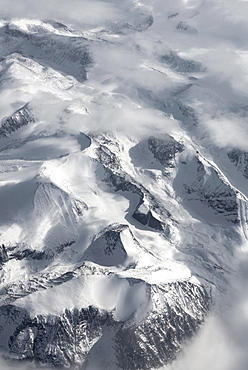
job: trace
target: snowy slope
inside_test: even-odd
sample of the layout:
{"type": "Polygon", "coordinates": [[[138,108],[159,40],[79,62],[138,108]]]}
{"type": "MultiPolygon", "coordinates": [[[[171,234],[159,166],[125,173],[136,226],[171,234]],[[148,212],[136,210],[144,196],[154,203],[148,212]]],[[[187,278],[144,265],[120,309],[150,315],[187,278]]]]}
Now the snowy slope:
{"type": "Polygon", "coordinates": [[[0,24],[0,230],[0,272],[1,276],[0,343],[3,354],[8,358],[20,361],[26,360],[50,367],[97,369],[150,369],[169,364],[177,357],[183,343],[197,332],[210,312],[221,312],[228,288],[232,281],[238,281],[236,251],[247,246],[247,199],[248,155],[245,98],[240,99],[240,91],[234,86],[216,82],[215,73],[200,47],[206,36],[202,27],[202,14],[209,11],[201,1],[168,3],[146,1],[121,1],[117,18],[100,23],[94,28],[86,23],[83,30],[56,21],[16,18],[2,20],[0,24]],[[229,134],[235,125],[243,131],[243,140],[231,140],[229,134]]]}

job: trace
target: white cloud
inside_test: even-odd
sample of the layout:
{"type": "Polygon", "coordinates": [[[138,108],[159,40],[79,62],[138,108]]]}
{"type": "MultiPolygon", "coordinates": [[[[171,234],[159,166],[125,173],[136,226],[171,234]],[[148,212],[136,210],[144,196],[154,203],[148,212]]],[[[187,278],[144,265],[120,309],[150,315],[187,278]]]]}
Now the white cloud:
{"type": "MultiPolygon", "coordinates": [[[[85,103],[91,112],[91,116],[79,117],[78,120],[84,122],[87,129],[124,130],[136,135],[146,135],[150,133],[172,132],[178,122],[170,120],[155,109],[140,108],[128,100],[124,100],[116,92],[125,91],[132,99],[133,87],[138,85],[159,93],[173,86],[174,80],[164,74],[144,68],[147,58],[153,58],[154,49],[162,51],[170,45],[184,56],[198,60],[208,67],[208,76],[198,82],[235,102],[245,102],[248,89],[248,59],[246,49],[248,45],[248,22],[248,2],[239,0],[187,0],[172,0],[164,1],[144,0],[145,4],[150,6],[155,17],[161,21],[158,28],[152,27],[145,34],[129,35],[125,40],[127,48],[110,47],[102,50],[96,48],[93,52],[98,65],[90,73],[89,85],[95,83],[94,88],[99,89],[98,102],[85,103]],[[189,21],[200,33],[196,36],[174,32],[177,23],[185,13],[195,9],[201,12],[189,21]],[[170,24],[167,17],[168,12],[178,9],[182,12],[170,24]],[[135,50],[136,43],[142,46],[142,53],[135,50]],[[109,94],[116,93],[114,100],[109,94]]],[[[226,317],[210,316],[197,336],[185,349],[180,359],[167,370],[246,370],[248,361],[246,342],[248,335],[248,292],[246,286],[248,277],[246,272],[247,262],[246,258],[242,258],[240,264],[242,279],[240,287],[230,292],[234,305],[230,307],[226,317]]],[[[80,29],[104,26],[108,22],[117,21],[124,18],[125,8],[130,2],[121,1],[69,0],[0,0],[0,12],[5,17],[52,18],[80,29]]],[[[248,151],[248,132],[246,120],[234,115],[228,115],[211,117],[212,105],[206,106],[201,119],[200,130],[209,137],[210,141],[221,147],[237,146],[248,151]]],[[[55,108],[48,105],[47,112],[55,121],[59,113],[60,107],[55,108]]],[[[0,368],[11,370],[17,367],[3,362],[0,368]]],[[[65,108],[62,103],[61,111],[65,108]]]]}
{"type": "Polygon", "coordinates": [[[243,120],[236,116],[231,117],[231,114],[230,117],[218,117],[210,119],[210,118],[206,119],[202,124],[204,134],[206,133],[210,139],[210,141],[219,147],[231,148],[235,148],[237,147],[244,150],[248,151],[248,138],[247,123],[245,119],[243,120]]]}
{"type": "Polygon", "coordinates": [[[198,334],[184,348],[178,359],[170,366],[164,368],[164,370],[246,370],[248,361],[247,343],[248,331],[248,287],[247,289],[248,277],[247,269],[248,263],[248,257],[247,252],[240,253],[236,256],[239,262],[238,272],[241,278],[232,283],[226,294],[225,299],[222,303],[221,312],[215,315],[211,314],[206,320],[198,334]]]}
{"type": "Polygon", "coordinates": [[[21,17],[30,18],[53,19],[70,24],[76,28],[80,28],[86,24],[94,26],[97,25],[103,25],[107,22],[113,20],[118,20],[121,14],[118,7],[114,4],[110,2],[91,0],[93,1],[85,0],[44,0],[40,1],[26,0],[1,0],[0,5],[0,12],[3,17],[15,17],[19,18],[21,17]]]}

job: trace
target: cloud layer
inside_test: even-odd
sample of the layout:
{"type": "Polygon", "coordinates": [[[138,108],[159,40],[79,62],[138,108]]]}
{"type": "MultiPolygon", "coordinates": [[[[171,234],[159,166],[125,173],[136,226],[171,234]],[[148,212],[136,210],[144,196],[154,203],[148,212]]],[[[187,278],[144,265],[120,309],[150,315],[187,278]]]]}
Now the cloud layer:
{"type": "Polygon", "coordinates": [[[2,17],[15,18],[29,18],[48,19],[52,19],[70,24],[78,28],[82,27],[86,24],[96,25],[102,25],[112,20],[117,20],[120,18],[121,14],[117,6],[110,2],[106,1],[99,1],[95,0],[91,1],[87,0],[43,0],[42,2],[29,0],[1,0],[0,7],[0,12],[2,17]]]}
{"type": "Polygon", "coordinates": [[[195,336],[193,340],[185,346],[177,361],[168,367],[164,368],[164,370],[233,370],[246,370],[248,361],[247,345],[248,329],[248,269],[248,252],[239,252],[236,256],[239,262],[238,273],[241,277],[229,290],[226,295],[226,299],[223,303],[221,311],[215,315],[211,314],[207,319],[199,333],[195,336]]]}
{"type": "MultiPolygon", "coordinates": [[[[219,147],[228,147],[233,146],[248,150],[248,124],[246,115],[240,116],[237,112],[230,114],[227,108],[216,108],[216,96],[236,106],[246,106],[248,91],[248,37],[248,2],[239,0],[173,0],[163,1],[145,0],[141,3],[150,8],[156,23],[145,33],[134,33],[125,37],[126,48],[109,48],[109,53],[104,49],[93,48],[94,58],[98,63],[90,73],[88,84],[105,91],[103,95],[99,92],[98,101],[104,103],[94,110],[94,102],[89,104],[91,114],[86,123],[91,129],[105,129],[132,130],[136,135],[163,132],[170,132],[177,128],[178,123],[167,118],[155,108],[141,107],[132,103],[132,98],[138,100],[134,86],[138,86],[158,97],[185,84],[185,77],[170,71],[156,72],[148,66],[147,59],[155,64],[157,55],[161,54],[171,46],[182,58],[197,60],[207,67],[208,73],[198,80],[198,85],[204,90],[213,91],[217,94],[207,101],[203,107],[198,95],[189,104],[194,104],[200,118],[199,135],[207,135],[209,141],[219,147]],[[190,26],[194,27],[199,33],[193,34],[176,31],[178,22],[186,17],[190,26]],[[123,102],[121,92],[127,93],[131,99],[123,102]],[[169,22],[168,16],[173,13],[178,15],[169,22]],[[117,94],[114,106],[111,94],[117,94]]],[[[173,370],[246,370],[248,361],[247,347],[248,329],[248,278],[247,273],[248,259],[245,253],[238,255],[239,264],[238,273],[241,277],[236,286],[232,287],[227,295],[226,310],[225,314],[210,316],[202,329],[192,342],[188,344],[177,362],[166,369],[173,370]]],[[[0,0],[0,11],[3,18],[31,18],[54,19],[65,23],[79,30],[92,29],[128,19],[131,1],[59,0],[0,0]]],[[[60,112],[48,105],[47,114],[57,117],[60,112]]],[[[11,370],[17,367],[3,362],[0,368],[11,370]]],[[[81,116],[78,115],[77,125],[81,123],[81,116]]],[[[19,369],[29,369],[25,365],[21,368],[18,364],[19,369]]]]}

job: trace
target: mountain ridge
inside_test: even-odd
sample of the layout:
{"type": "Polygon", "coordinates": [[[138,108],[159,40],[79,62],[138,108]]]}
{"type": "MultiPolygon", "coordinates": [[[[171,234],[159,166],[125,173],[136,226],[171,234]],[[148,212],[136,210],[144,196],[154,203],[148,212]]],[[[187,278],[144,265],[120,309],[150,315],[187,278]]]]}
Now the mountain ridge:
{"type": "Polygon", "coordinates": [[[221,312],[230,283],[239,279],[236,269],[236,251],[247,244],[247,151],[239,145],[220,145],[212,139],[211,120],[219,117],[242,120],[241,104],[234,90],[226,91],[217,88],[208,66],[196,58],[183,55],[177,48],[188,37],[188,48],[202,34],[197,29],[198,5],[181,12],[167,11],[158,15],[149,1],[135,2],[123,1],[122,18],[99,28],[80,31],[57,21],[25,20],[2,21],[0,31],[1,44],[0,55],[0,93],[2,102],[0,136],[0,200],[2,207],[0,219],[0,272],[1,276],[0,341],[3,354],[19,364],[27,360],[41,366],[92,369],[151,369],[169,365],[176,359],[184,343],[198,332],[211,312],[221,312]],[[156,31],[162,15],[166,18],[166,32],[173,38],[167,44],[156,31]],[[236,98],[229,107],[232,93],[236,98]],[[178,42],[172,50],[173,40],[178,42]]]}

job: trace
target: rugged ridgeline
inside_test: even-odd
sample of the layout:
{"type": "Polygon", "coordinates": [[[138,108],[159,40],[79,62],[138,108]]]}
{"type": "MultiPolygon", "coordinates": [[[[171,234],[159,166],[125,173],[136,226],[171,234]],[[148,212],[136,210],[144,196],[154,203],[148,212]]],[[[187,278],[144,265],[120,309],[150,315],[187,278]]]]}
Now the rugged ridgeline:
{"type": "MultiPolygon", "coordinates": [[[[202,100],[201,110],[214,112],[218,109],[237,116],[239,111],[245,112],[245,108],[233,103],[198,81],[208,72],[200,62],[181,57],[174,51],[162,45],[152,54],[136,43],[130,46],[130,36],[147,32],[153,27],[154,19],[149,9],[136,3],[125,10],[127,19],[93,31],[77,32],[60,23],[35,21],[2,21],[0,31],[0,82],[2,99],[8,96],[8,101],[1,112],[0,143],[0,234],[1,291],[0,300],[0,344],[3,355],[15,361],[33,361],[50,367],[96,369],[146,369],[157,368],[174,360],[184,341],[196,333],[210,310],[219,308],[229,281],[233,276],[233,252],[246,239],[247,209],[246,189],[248,153],[238,148],[219,148],[200,134],[201,115],[194,104],[196,96],[202,100]],[[122,49],[139,59],[141,80],[110,74],[105,58],[107,54],[121,53],[122,49]],[[159,90],[142,82],[144,72],[154,79],[165,78],[165,88],[159,90]]],[[[180,12],[168,13],[167,22],[173,22],[173,32],[195,36],[198,32],[180,12]]]]}

